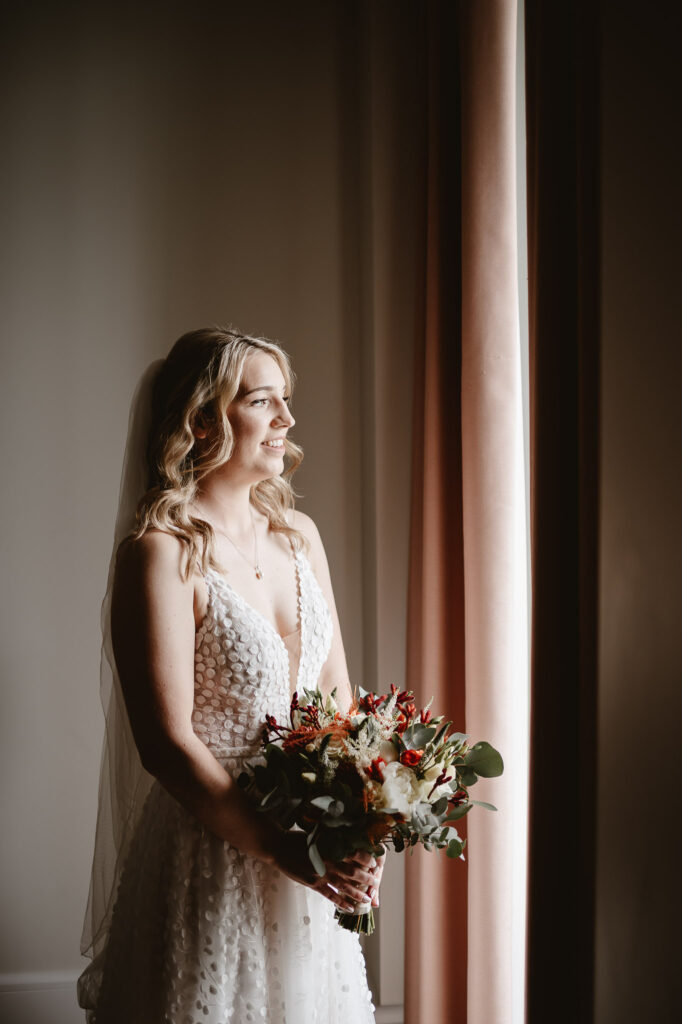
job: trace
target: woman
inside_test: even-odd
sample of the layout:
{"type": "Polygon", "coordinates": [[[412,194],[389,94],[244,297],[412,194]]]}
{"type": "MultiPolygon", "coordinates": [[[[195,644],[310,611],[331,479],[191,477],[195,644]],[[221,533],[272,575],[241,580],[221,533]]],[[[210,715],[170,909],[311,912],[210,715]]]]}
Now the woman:
{"type": "Polygon", "coordinates": [[[235,782],[243,764],[256,754],[265,713],[285,717],[292,691],[317,685],[326,693],[335,687],[342,707],[351,703],[350,686],[325,554],[314,522],[294,509],[289,477],[303,458],[301,451],[286,435],[295,423],[290,411],[292,376],[287,356],[276,344],[231,330],[207,329],[184,335],[138,390],[127,453],[127,483],[123,486],[109,591],[103,607],[104,667],[112,672],[94,868],[82,950],[95,957],[79,981],[79,1001],[94,1024],[219,1024],[256,1021],[294,1024],[374,1021],[358,938],[334,923],[334,908],[351,909],[363,900],[377,904],[382,865],[362,853],[316,876],[309,863],[303,832],[283,833],[253,809],[235,782]],[[125,537],[127,511],[144,434],[147,438],[147,489],[138,505],[135,526],[125,537]]]}

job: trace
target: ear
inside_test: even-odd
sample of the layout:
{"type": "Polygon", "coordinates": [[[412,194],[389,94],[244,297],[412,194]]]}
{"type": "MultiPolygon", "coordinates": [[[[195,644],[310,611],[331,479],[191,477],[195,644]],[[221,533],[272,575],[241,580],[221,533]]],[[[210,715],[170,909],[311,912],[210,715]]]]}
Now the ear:
{"type": "Polygon", "coordinates": [[[202,440],[206,438],[209,430],[209,422],[204,410],[199,410],[194,418],[192,429],[195,439],[202,440]]]}

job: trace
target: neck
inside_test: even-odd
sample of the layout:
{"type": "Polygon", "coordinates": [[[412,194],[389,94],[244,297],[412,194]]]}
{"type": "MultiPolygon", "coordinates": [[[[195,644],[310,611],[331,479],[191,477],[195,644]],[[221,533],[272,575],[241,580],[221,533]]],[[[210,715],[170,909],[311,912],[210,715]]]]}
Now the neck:
{"type": "Polygon", "coordinates": [[[236,538],[240,536],[252,536],[252,511],[250,503],[250,484],[236,485],[223,480],[206,478],[200,485],[196,501],[200,514],[213,525],[236,538]]]}

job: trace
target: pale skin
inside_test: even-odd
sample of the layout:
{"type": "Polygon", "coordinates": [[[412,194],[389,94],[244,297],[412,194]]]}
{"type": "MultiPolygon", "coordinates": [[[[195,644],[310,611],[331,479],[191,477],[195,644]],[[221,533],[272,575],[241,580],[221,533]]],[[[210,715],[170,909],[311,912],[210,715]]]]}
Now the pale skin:
{"type": "MultiPolygon", "coordinates": [[[[208,596],[204,579],[198,571],[184,580],[184,551],[178,539],[156,529],[120,548],[112,598],[112,637],[115,656],[134,736],[144,765],[179,802],[211,831],[243,852],[273,866],[297,882],[322,894],[341,910],[352,911],[363,898],[378,906],[378,891],[385,858],[376,861],[364,852],[329,868],[323,879],[316,875],[309,862],[303,833],[282,833],[253,809],[241,790],[192,729],[195,635],[207,611],[208,596]]],[[[194,511],[216,529],[216,555],[231,586],[284,637],[294,632],[298,625],[296,576],[291,547],[287,537],[269,530],[267,519],[250,506],[250,489],[255,483],[282,473],[284,449],[275,443],[295,424],[289,409],[285,378],[274,357],[256,350],[246,359],[239,392],[226,411],[236,440],[231,458],[202,480],[194,511]],[[255,574],[254,527],[263,579],[255,574]]],[[[314,522],[298,511],[290,514],[290,522],[310,541],[307,556],[330,609],[333,623],[332,645],[317,684],[327,694],[335,688],[341,709],[350,706],[351,689],[325,551],[314,522]]],[[[211,427],[200,420],[193,430],[200,444],[209,434],[211,427]]]]}

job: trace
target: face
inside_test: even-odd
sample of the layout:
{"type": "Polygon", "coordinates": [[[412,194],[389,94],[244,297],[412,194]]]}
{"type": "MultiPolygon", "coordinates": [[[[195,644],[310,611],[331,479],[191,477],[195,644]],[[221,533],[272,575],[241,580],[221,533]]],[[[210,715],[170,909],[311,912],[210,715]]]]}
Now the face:
{"type": "Polygon", "coordinates": [[[295,422],[288,408],[289,394],[284,376],[276,360],[266,352],[254,351],[245,361],[241,384],[238,395],[228,406],[227,415],[234,434],[234,449],[229,462],[230,472],[253,482],[282,474],[284,466],[284,437],[295,422]]]}

